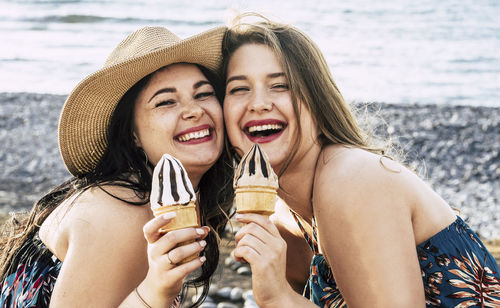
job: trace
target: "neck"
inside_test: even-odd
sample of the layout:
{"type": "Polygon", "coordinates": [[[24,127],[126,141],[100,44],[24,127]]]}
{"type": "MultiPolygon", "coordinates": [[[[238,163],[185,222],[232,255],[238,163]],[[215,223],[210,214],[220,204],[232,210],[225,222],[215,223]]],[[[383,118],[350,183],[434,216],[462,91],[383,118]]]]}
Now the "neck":
{"type": "Polygon", "coordinates": [[[203,174],[193,174],[188,172],[188,175],[194,189],[196,192],[198,189],[199,183],[203,174]]]}
{"type": "Polygon", "coordinates": [[[206,166],[195,166],[197,167],[187,166],[186,171],[194,189],[197,190],[202,177],[205,175],[212,166],[213,165],[210,165],[206,166]]]}
{"type": "Polygon", "coordinates": [[[285,201],[289,207],[299,214],[303,218],[310,223],[312,219],[312,211],[311,202],[315,171],[317,161],[321,152],[321,147],[315,144],[306,152],[299,157],[295,157],[284,173],[279,177],[280,188],[278,192],[279,197],[285,201]]]}

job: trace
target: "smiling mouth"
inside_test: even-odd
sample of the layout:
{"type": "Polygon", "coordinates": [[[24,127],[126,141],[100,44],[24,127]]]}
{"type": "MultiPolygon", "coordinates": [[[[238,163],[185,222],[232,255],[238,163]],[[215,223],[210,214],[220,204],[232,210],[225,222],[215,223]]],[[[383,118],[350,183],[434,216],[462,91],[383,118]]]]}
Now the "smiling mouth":
{"type": "Polygon", "coordinates": [[[176,137],[177,140],[183,142],[188,142],[188,141],[200,139],[208,137],[211,135],[211,131],[208,127],[207,129],[199,130],[201,131],[192,132],[180,135],[176,137]]]}
{"type": "Polygon", "coordinates": [[[285,125],[281,123],[276,123],[274,124],[254,125],[245,128],[245,132],[253,138],[260,137],[266,137],[280,133],[285,127],[285,125]]]}

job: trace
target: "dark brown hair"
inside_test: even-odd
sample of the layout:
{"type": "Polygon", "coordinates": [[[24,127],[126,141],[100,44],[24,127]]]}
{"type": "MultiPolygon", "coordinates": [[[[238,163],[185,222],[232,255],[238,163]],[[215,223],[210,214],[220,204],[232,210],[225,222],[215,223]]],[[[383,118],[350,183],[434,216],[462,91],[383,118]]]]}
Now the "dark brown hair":
{"type": "MultiPolygon", "coordinates": [[[[3,234],[0,244],[2,251],[0,255],[0,282],[15,270],[18,264],[22,261],[24,256],[19,252],[24,243],[35,236],[44,220],[64,201],[73,196],[79,194],[92,187],[98,187],[113,197],[130,204],[140,206],[148,203],[152,179],[151,171],[154,166],[145,160],[144,154],[135,144],[133,134],[134,107],[137,96],[146,87],[154,72],[143,78],[127,91],[118,104],[113,114],[107,130],[107,139],[108,145],[103,156],[94,169],[88,173],[79,177],[74,177],[54,188],[39,200],[35,204],[28,215],[21,221],[13,217],[3,234]],[[105,190],[106,185],[117,185],[131,189],[141,202],[136,202],[122,199],[105,190]]],[[[204,263],[198,275],[186,282],[183,287],[183,294],[186,295],[186,287],[203,287],[201,296],[193,306],[197,306],[201,304],[208,293],[210,278],[217,268],[219,257],[218,241],[224,230],[232,204],[233,191],[232,184],[233,171],[227,154],[225,150],[216,162],[202,177],[199,184],[199,202],[201,221],[202,225],[208,225],[212,230],[206,238],[207,244],[204,253],[207,259],[204,263]]],[[[197,65],[214,87],[217,96],[221,104],[221,82],[217,75],[205,68],[197,65]]]]}

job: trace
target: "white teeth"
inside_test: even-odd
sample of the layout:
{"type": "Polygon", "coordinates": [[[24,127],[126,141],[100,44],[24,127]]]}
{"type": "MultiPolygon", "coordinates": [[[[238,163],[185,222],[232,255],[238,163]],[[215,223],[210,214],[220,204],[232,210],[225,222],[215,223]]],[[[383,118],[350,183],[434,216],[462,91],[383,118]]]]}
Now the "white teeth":
{"type": "Polygon", "coordinates": [[[279,124],[269,124],[265,125],[262,125],[252,126],[248,129],[250,133],[252,132],[259,131],[272,130],[270,129],[277,130],[282,129],[283,127],[283,125],[279,124]]]}
{"type": "Polygon", "coordinates": [[[203,130],[189,133],[179,136],[178,139],[183,142],[188,141],[194,139],[199,139],[210,135],[210,133],[209,129],[205,129],[203,130]]]}

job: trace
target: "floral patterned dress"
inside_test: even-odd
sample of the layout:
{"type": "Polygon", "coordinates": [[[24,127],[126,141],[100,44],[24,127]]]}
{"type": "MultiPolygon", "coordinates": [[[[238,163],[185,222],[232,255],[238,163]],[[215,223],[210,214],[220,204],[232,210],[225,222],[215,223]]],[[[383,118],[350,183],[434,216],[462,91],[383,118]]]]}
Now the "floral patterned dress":
{"type": "MultiPolygon", "coordinates": [[[[426,300],[426,307],[500,307],[500,270],[498,264],[494,258],[487,250],[478,237],[458,215],[456,220],[450,225],[416,247],[420,265],[426,300]]],[[[315,218],[313,216],[313,232],[312,237],[306,232],[296,214],[292,210],[291,212],[314,254],[310,268],[310,276],[306,285],[303,295],[319,306],[326,307],[347,307],[342,295],[337,286],[331,269],[323,255],[319,253],[317,241],[317,230],[315,218]]]]}
{"type": "Polygon", "coordinates": [[[0,308],[49,307],[50,299],[57,277],[61,268],[62,262],[55,257],[46,247],[36,234],[34,237],[27,240],[19,251],[20,257],[19,265],[1,282],[0,304],[0,308]]]}

